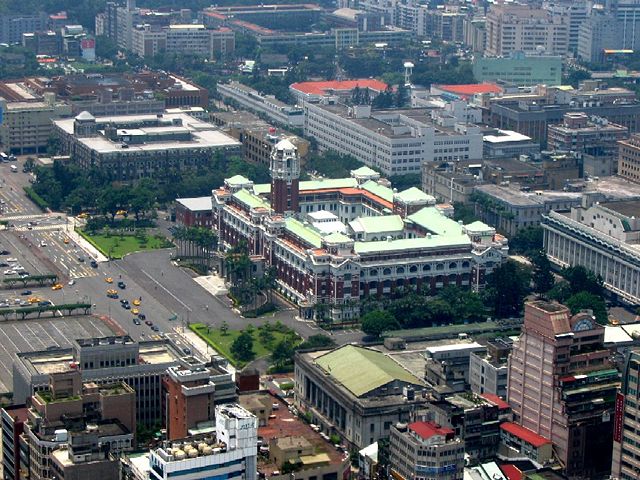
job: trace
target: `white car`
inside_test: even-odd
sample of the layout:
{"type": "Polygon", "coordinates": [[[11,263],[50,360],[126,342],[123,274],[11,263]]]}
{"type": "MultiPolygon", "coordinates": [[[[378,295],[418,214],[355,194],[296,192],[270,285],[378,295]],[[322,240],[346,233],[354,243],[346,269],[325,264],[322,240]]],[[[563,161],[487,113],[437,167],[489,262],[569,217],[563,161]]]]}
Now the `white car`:
{"type": "Polygon", "coordinates": [[[7,257],[6,262],[10,263],[14,263],[19,261],[18,260],[17,258],[8,258],[7,257]]]}
{"type": "Polygon", "coordinates": [[[5,275],[14,275],[16,272],[13,270],[6,270],[2,273],[5,275]]]}
{"type": "Polygon", "coordinates": [[[73,286],[75,284],[75,280],[74,279],[70,279],[72,280],[69,280],[68,284],[69,286],[73,286]]]}
{"type": "Polygon", "coordinates": [[[24,271],[25,269],[24,267],[20,265],[17,265],[13,267],[13,269],[15,272],[24,271]]]}
{"type": "Polygon", "coordinates": [[[46,241],[45,243],[43,240],[40,244],[40,247],[47,247],[46,241]]]}

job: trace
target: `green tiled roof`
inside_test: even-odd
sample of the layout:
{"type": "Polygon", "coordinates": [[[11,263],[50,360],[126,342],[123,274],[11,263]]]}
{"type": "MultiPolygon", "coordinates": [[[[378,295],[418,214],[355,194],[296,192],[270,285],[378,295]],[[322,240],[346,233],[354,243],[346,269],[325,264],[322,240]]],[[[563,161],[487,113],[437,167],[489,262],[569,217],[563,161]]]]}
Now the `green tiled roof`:
{"type": "Polygon", "coordinates": [[[359,168],[350,172],[353,175],[368,176],[381,175],[376,171],[367,166],[363,166],[359,168]]]}
{"type": "Polygon", "coordinates": [[[291,217],[290,217],[285,220],[285,228],[292,233],[315,248],[320,248],[321,246],[322,236],[316,231],[310,227],[291,217]]]}
{"type": "Polygon", "coordinates": [[[467,225],[465,225],[465,228],[471,231],[476,231],[493,230],[493,228],[486,224],[480,221],[475,221],[467,225]]]}
{"type": "Polygon", "coordinates": [[[346,345],[318,357],[315,361],[318,366],[358,398],[375,389],[397,380],[420,386],[425,385],[422,381],[407,371],[391,358],[378,351],[354,345],[346,345]]]}
{"type": "Polygon", "coordinates": [[[253,193],[257,195],[261,195],[270,193],[271,188],[271,184],[267,183],[263,184],[254,184],[253,189],[253,193]]]}
{"type": "Polygon", "coordinates": [[[463,246],[469,245],[470,241],[467,235],[461,233],[457,235],[435,235],[430,238],[425,237],[419,238],[410,238],[404,239],[361,242],[355,242],[355,248],[356,253],[361,254],[419,249],[424,249],[458,245],[463,246]]]}
{"type": "Polygon", "coordinates": [[[342,243],[352,241],[352,239],[346,235],[343,234],[339,232],[334,232],[324,237],[324,240],[331,243],[342,243]]]}
{"type": "Polygon", "coordinates": [[[241,175],[236,175],[230,178],[224,180],[231,185],[243,185],[251,182],[249,179],[241,175]]]}
{"type": "Polygon", "coordinates": [[[407,219],[424,228],[438,235],[455,235],[457,236],[461,234],[461,226],[455,221],[447,217],[443,214],[435,207],[425,207],[408,216],[407,219]]]}
{"type": "Polygon", "coordinates": [[[370,180],[362,184],[362,188],[377,196],[382,198],[387,201],[393,202],[393,191],[392,189],[379,184],[372,180],[370,180]]]}
{"type": "Polygon", "coordinates": [[[269,209],[270,208],[270,204],[261,198],[253,194],[246,189],[242,189],[233,194],[233,197],[250,208],[259,208],[261,207],[269,209]]]}
{"type": "Polygon", "coordinates": [[[430,201],[435,202],[435,199],[421,190],[415,187],[412,187],[401,192],[396,194],[395,197],[406,203],[413,202],[426,202],[430,201]]]}
{"type": "Polygon", "coordinates": [[[355,231],[360,231],[360,229],[366,233],[377,233],[402,231],[404,227],[404,223],[402,219],[399,215],[385,215],[387,216],[364,217],[360,217],[354,220],[349,223],[355,231]]]}

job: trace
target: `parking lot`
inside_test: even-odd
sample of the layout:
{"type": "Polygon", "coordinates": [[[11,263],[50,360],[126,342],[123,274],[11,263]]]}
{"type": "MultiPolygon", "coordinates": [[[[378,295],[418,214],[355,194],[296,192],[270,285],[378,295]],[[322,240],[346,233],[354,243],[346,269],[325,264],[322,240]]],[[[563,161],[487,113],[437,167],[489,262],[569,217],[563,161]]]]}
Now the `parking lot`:
{"type": "Polygon", "coordinates": [[[35,320],[13,321],[0,323],[0,393],[12,391],[12,365],[16,352],[25,352],[43,350],[53,346],[70,346],[72,339],[111,335],[112,331],[105,323],[98,318],[91,316],[72,317],[35,320]]]}

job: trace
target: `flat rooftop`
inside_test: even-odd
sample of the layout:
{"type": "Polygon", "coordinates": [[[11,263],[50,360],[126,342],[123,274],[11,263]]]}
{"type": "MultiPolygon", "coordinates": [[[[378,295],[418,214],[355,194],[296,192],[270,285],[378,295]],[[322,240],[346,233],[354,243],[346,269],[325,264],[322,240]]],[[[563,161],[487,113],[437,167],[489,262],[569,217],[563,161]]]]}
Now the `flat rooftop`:
{"type": "Polygon", "coordinates": [[[581,197],[581,193],[555,191],[524,192],[516,189],[490,184],[482,185],[476,187],[477,191],[494,197],[516,206],[537,206],[542,205],[548,201],[578,201],[581,197]]]}
{"type": "Polygon", "coordinates": [[[623,201],[608,202],[600,203],[600,206],[608,209],[627,217],[640,217],[640,199],[637,200],[623,201]]]}
{"type": "MultiPolygon", "coordinates": [[[[91,137],[78,138],[78,141],[92,150],[102,153],[122,153],[131,154],[142,151],[160,151],[182,149],[232,147],[239,147],[241,143],[220,130],[214,125],[197,119],[185,113],[169,113],[162,116],[163,120],[175,120],[181,122],[180,130],[189,132],[192,137],[188,140],[175,140],[170,138],[138,144],[132,143],[126,149],[122,148],[121,141],[113,141],[101,134],[91,137]]],[[[96,122],[99,130],[111,123],[117,125],[124,126],[128,123],[133,127],[126,130],[136,131],[135,122],[150,122],[158,119],[157,115],[132,115],[125,116],[97,117],[96,122]]],[[[69,135],[73,135],[75,118],[70,118],[53,121],[55,125],[69,135]]],[[[151,134],[150,139],[155,132],[167,132],[166,126],[144,126],[144,133],[151,134]]],[[[175,129],[176,125],[170,128],[175,129]]]]}
{"type": "Polygon", "coordinates": [[[602,193],[612,199],[635,199],[640,198],[640,183],[635,183],[619,176],[608,176],[606,177],[601,177],[597,180],[585,182],[585,191],[596,191],[602,193]]]}

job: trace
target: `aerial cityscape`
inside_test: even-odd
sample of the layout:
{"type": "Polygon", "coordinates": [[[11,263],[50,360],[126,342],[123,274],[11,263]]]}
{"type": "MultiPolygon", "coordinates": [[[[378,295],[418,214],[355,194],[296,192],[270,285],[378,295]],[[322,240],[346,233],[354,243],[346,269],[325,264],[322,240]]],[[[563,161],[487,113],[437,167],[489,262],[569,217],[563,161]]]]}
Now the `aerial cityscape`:
{"type": "Polygon", "coordinates": [[[640,480],[640,0],[286,0],[270,4],[243,0],[0,0],[0,480],[640,480]]]}

